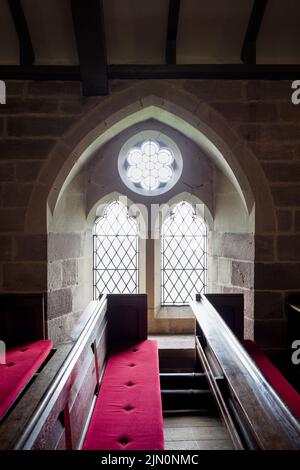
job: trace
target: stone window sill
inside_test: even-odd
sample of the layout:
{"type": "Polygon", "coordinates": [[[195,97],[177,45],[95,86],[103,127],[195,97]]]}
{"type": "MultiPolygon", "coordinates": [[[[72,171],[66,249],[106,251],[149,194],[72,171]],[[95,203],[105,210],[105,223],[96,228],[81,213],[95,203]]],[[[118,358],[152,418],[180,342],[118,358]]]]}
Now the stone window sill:
{"type": "Polygon", "coordinates": [[[195,318],[191,309],[189,306],[160,306],[156,318],[166,318],[171,319],[169,318],[186,319],[193,319],[195,318]]]}

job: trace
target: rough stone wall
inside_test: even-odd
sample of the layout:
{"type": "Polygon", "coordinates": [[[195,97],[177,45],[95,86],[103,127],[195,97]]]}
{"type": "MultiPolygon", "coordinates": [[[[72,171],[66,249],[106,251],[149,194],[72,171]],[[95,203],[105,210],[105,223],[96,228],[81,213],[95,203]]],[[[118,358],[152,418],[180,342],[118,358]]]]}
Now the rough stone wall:
{"type": "Polygon", "coordinates": [[[211,258],[209,268],[212,272],[213,278],[212,292],[226,292],[242,293],[244,296],[244,330],[246,338],[253,338],[254,331],[254,226],[253,213],[249,216],[245,208],[239,195],[231,183],[223,177],[220,171],[215,170],[215,180],[214,197],[215,201],[214,222],[214,228],[210,235],[211,258]]]}
{"type": "MultiPolygon", "coordinates": [[[[279,348],[284,344],[286,322],[284,316],[284,303],[288,293],[300,288],[300,108],[290,103],[291,83],[286,81],[215,81],[179,80],[168,83],[168,100],[181,99],[178,91],[183,89],[190,94],[189,103],[181,103],[192,112],[197,111],[197,103],[204,101],[225,120],[241,142],[254,153],[266,177],[266,183],[270,187],[276,211],[276,230],[255,234],[255,257],[254,278],[255,300],[255,338],[267,348],[279,348]]],[[[37,215],[35,234],[26,233],[24,229],[26,211],[34,185],[51,149],[64,133],[87,110],[101,102],[110,102],[111,97],[133,86],[138,82],[111,82],[111,93],[109,97],[81,98],[80,84],[67,82],[7,82],[7,105],[0,107],[0,179],[1,183],[0,202],[0,287],[3,292],[36,291],[47,291],[47,246],[45,233],[39,233],[38,227],[40,223],[39,200],[35,200],[37,215]]],[[[163,89],[162,81],[147,81],[147,86],[151,95],[163,89]]],[[[218,134],[218,123],[213,113],[212,120],[218,134]]],[[[41,193],[46,190],[43,181],[39,181],[41,193]]],[[[257,200],[256,211],[260,211],[260,204],[257,200]]],[[[248,180],[255,179],[255,175],[251,174],[248,180]]],[[[237,268],[233,276],[239,276],[237,268]]],[[[241,150],[241,160],[245,156],[241,150]]],[[[68,157],[62,153],[61,159],[68,157]]],[[[41,212],[46,216],[46,208],[41,212]]],[[[269,214],[260,214],[267,218],[269,214]]],[[[233,140],[232,147],[237,144],[233,140]]]]}

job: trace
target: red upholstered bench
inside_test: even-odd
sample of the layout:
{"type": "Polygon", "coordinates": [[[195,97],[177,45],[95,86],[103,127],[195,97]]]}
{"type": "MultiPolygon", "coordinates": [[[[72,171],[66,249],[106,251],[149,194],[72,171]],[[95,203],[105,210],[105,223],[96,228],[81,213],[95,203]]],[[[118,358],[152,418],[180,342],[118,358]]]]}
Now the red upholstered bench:
{"type": "Polygon", "coordinates": [[[259,348],[254,341],[249,340],[245,340],[243,344],[246,350],[268,381],[273,388],[278,394],[282,400],[288,407],[293,414],[300,420],[300,395],[289,383],[270,361],[259,348]]]}
{"type": "Polygon", "coordinates": [[[42,340],[24,344],[20,346],[16,346],[6,351],[6,364],[0,364],[0,419],[4,414],[14,402],[20,393],[47,357],[53,345],[52,341],[48,340],[42,340]]]}
{"type": "Polygon", "coordinates": [[[164,444],[162,409],[160,388],[157,341],[147,340],[130,345],[119,344],[113,350],[109,358],[104,374],[100,390],[83,447],[84,450],[164,450],[164,444]]]}

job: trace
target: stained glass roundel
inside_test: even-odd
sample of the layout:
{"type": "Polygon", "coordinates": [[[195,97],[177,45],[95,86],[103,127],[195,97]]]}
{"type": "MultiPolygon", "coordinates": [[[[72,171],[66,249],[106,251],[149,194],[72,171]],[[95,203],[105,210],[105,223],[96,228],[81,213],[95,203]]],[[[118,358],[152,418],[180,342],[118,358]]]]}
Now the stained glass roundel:
{"type": "Polygon", "coordinates": [[[182,162],[179,150],[175,146],[172,148],[164,142],[149,138],[124,149],[120,154],[119,161],[119,172],[123,181],[129,188],[138,193],[142,194],[146,194],[150,196],[160,194],[169,190],[177,181],[180,176],[182,168],[182,162]]]}

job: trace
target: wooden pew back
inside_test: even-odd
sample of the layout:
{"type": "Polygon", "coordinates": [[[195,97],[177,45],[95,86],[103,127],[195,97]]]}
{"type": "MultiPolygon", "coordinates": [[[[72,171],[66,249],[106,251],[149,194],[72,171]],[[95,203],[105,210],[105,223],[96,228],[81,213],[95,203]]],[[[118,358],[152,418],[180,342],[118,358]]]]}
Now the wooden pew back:
{"type": "MultiPolygon", "coordinates": [[[[203,366],[221,414],[233,441],[237,449],[272,449],[276,450],[285,449],[300,449],[300,424],[267,381],[231,330],[205,295],[201,295],[191,306],[196,318],[196,347],[198,356],[203,366]]],[[[220,302],[225,294],[220,294],[220,302]]]]}

